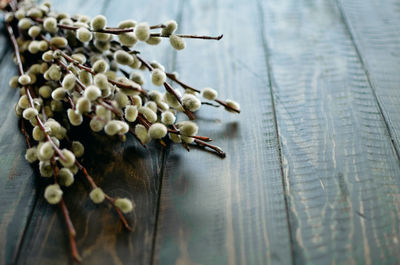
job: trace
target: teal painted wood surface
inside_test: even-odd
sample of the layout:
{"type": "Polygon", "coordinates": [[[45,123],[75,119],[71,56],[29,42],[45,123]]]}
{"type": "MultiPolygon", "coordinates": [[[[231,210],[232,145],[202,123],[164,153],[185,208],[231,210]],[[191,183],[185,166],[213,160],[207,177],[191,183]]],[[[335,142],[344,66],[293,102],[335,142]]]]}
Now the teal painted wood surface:
{"type": "MultiPolygon", "coordinates": [[[[173,18],[180,23],[179,33],[224,34],[222,41],[187,40],[187,49],[177,53],[166,42],[155,48],[143,48],[142,56],[162,62],[168,71],[179,71],[181,79],[199,88],[210,86],[216,88],[222,97],[237,99],[241,103],[242,114],[236,115],[205,106],[198,114],[201,135],[209,136],[228,153],[225,160],[194,148],[188,153],[179,145],[163,148],[157,143],[144,150],[133,138],[121,144],[90,134],[79,135],[88,143],[84,162],[95,179],[107,192],[127,196],[135,200],[137,210],[127,218],[137,226],[133,233],[126,232],[111,208],[105,205],[95,206],[87,199],[88,185],[83,181],[73,186],[65,198],[78,234],[77,242],[85,264],[378,264],[400,264],[400,200],[399,123],[400,22],[400,6],[397,1],[259,0],[101,1],[54,1],[55,8],[71,13],[106,14],[110,25],[116,25],[120,20],[131,18],[156,24],[173,18]]],[[[16,73],[11,48],[2,24],[0,39],[0,100],[4,110],[0,115],[0,264],[72,264],[64,224],[58,208],[48,205],[42,197],[45,183],[24,159],[25,144],[12,108],[18,97],[17,91],[8,87],[8,79],[16,73]]],[[[145,88],[152,89],[148,81],[145,88]]]]}

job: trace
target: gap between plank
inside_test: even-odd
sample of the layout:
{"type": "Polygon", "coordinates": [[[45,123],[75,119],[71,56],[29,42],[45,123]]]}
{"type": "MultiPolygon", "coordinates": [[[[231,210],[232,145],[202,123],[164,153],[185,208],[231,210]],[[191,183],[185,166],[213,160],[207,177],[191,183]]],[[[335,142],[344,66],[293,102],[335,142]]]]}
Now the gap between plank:
{"type": "Polygon", "coordinates": [[[279,133],[277,114],[276,110],[274,94],[272,78],[273,78],[271,64],[270,65],[269,47],[266,39],[265,28],[264,16],[265,16],[262,5],[259,0],[257,0],[259,14],[262,43],[263,48],[265,57],[265,61],[267,69],[268,82],[268,86],[270,94],[271,100],[271,104],[273,115],[273,119],[278,150],[278,157],[281,176],[282,181],[284,202],[285,203],[286,217],[289,237],[291,258],[291,264],[294,265],[294,256],[293,239],[289,213],[289,205],[287,193],[287,187],[283,167],[282,155],[282,151],[279,133]]]}
{"type": "Polygon", "coordinates": [[[379,113],[383,120],[387,131],[389,136],[397,158],[399,165],[400,163],[400,151],[398,146],[395,142],[392,131],[390,127],[389,123],[384,113],[380,102],[376,93],[376,86],[372,79],[368,69],[365,61],[357,44],[357,42],[353,33],[349,22],[346,16],[342,5],[340,0],[335,0],[339,13],[341,19],[343,23],[355,50],[358,58],[361,64],[362,68],[366,75],[368,83],[371,89],[373,96],[376,101],[379,113]]]}

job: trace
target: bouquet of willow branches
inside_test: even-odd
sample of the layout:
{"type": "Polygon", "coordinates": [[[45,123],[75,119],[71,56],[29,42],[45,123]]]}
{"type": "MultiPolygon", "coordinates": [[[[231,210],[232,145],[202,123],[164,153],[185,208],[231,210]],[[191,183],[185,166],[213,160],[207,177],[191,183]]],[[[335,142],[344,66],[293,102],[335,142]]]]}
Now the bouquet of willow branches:
{"type": "Polygon", "coordinates": [[[220,100],[216,91],[212,88],[196,89],[179,80],[177,74],[167,72],[163,66],[155,61],[150,62],[143,57],[138,50],[132,49],[138,41],[157,46],[164,39],[168,39],[172,47],[179,51],[185,48],[185,38],[220,40],[222,36],[215,37],[175,34],[177,23],[173,20],[152,26],[145,22],[137,22],[133,20],[121,21],[117,27],[108,27],[106,17],[99,15],[92,18],[82,15],[71,15],[52,11],[50,3],[37,4],[30,0],[2,0],[0,6],[5,15],[5,22],[15,53],[15,60],[20,74],[10,79],[10,87],[19,88],[20,97],[15,106],[16,115],[21,118],[21,130],[25,137],[28,148],[25,157],[31,163],[37,163],[41,176],[54,179],[54,183],[45,188],[44,197],[51,204],[59,204],[67,225],[72,255],[75,260],[80,260],[75,241],[75,231],[62,195],[74,181],[74,175],[81,171],[91,187],[89,197],[96,205],[105,201],[111,204],[128,230],[132,229],[123,215],[133,210],[134,205],[128,198],[114,198],[104,193],[79,161],[84,152],[84,143],[73,140],[70,131],[71,126],[79,126],[84,122],[88,122],[91,130],[124,141],[127,134],[131,134],[144,146],[154,140],[158,141],[165,146],[166,142],[181,144],[187,149],[192,145],[209,148],[223,158],[226,154],[218,147],[210,144],[211,138],[197,135],[198,127],[195,122],[195,113],[202,105],[211,106],[223,106],[227,111],[240,113],[239,104],[231,100],[220,100]],[[152,84],[164,89],[148,91],[144,87],[144,79],[141,72],[150,74],[152,84]],[[182,92],[170,84],[168,79],[181,88],[182,92]]]}

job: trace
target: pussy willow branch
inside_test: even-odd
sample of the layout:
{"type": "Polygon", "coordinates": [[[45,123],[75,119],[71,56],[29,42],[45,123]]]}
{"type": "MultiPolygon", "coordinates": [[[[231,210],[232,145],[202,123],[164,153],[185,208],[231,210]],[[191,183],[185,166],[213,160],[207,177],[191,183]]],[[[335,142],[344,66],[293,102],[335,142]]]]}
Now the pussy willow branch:
{"type": "MultiPolygon", "coordinates": [[[[115,199],[110,196],[106,194],[105,193],[105,197],[110,203],[116,211],[120,219],[127,230],[132,231],[133,231],[132,227],[129,224],[125,217],[119,209],[115,204],[115,199]]],[[[94,189],[98,187],[93,178],[90,176],[85,167],[76,160],[75,163],[82,172],[89,183],[91,185],[92,189],[94,189]]]]}
{"type": "MultiPolygon", "coordinates": [[[[115,35],[121,35],[119,34],[134,32],[136,28],[125,28],[107,27],[104,29],[100,30],[96,30],[88,29],[89,31],[94,32],[103,33],[107,33],[115,35]]],[[[223,38],[223,35],[215,36],[204,36],[200,35],[184,34],[176,34],[176,36],[178,36],[182,38],[203,39],[212,40],[219,40],[223,38]]],[[[68,30],[77,30],[81,27],[75,26],[66,25],[58,23],[57,26],[60,28],[68,30]]],[[[171,36],[169,35],[164,35],[160,33],[153,33],[149,35],[152,37],[159,37],[168,38],[171,36]]],[[[167,27],[163,24],[157,24],[159,25],[150,26],[150,29],[153,29],[163,28],[167,27]]],[[[39,23],[43,23],[44,19],[32,17],[30,18],[39,23]]]]}
{"type": "MultiPolygon", "coordinates": [[[[177,78],[176,77],[173,73],[166,73],[166,76],[173,81],[180,85],[182,88],[191,90],[198,93],[201,93],[201,91],[188,85],[177,78]]],[[[217,99],[213,100],[226,108],[236,112],[240,114],[240,110],[238,110],[232,107],[227,104],[223,100],[217,99]]],[[[209,103],[202,103],[207,105],[216,106],[209,103]]]]}
{"type": "MultiPolygon", "coordinates": [[[[188,117],[189,119],[194,120],[195,118],[194,114],[185,107],[182,102],[181,97],[180,97],[172,86],[166,82],[163,83],[163,84],[167,92],[171,93],[178,101],[183,108],[185,113],[188,117]]],[[[141,56],[137,55],[136,56],[141,62],[150,72],[153,71],[153,67],[145,60],[141,57],[141,56]]]]}

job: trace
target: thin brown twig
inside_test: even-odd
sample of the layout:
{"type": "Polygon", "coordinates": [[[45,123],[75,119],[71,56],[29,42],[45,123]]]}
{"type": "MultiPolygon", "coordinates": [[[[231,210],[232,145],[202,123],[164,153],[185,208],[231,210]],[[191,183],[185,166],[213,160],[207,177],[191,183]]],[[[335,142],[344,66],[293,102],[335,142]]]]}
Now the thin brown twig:
{"type": "Polygon", "coordinates": [[[167,77],[175,82],[181,86],[182,88],[187,89],[194,91],[198,93],[202,92],[201,91],[190,86],[176,78],[175,74],[171,73],[167,73],[167,72],[165,73],[167,77]]]}
{"type": "Polygon", "coordinates": [[[238,113],[240,113],[240,110],[234,108],[230,106],[225,102],[221,100],[217,99],[214,100],[214,101],[220,104],[226,108],[238,113]]]}
{"type": "Polygon", "coordinates": [[[196,139],[194,141],[198,146],[203,147],[207,147],[215,151],[221,158],[225,158],[226,157],[226,153],[220,148],[218,146],[212,145],[203,141],[196,139]]]}
{"type": "MultiPolygon", "coordinates": [[[[174,34],[177,36],[183,38],[201,39],[210,40],[218,40],[218,41],[222,39],[223,37],[223,35],[222,34],[218,36],[209,36],[201,35],[183,34],[174,34]]],[[[153,33],[149,35],[152,37],[159,37],[168,38],[172,35],[164,35],[160,33],[153,33]]]]}
{"type": "Polygon", "coordinates": [[[26,143],[29,149],[30,147],[31,149],[30,139],[29,135],[26,130],[25,125],[24,119],[22,117],[21,119],[21,131],[23,134],[25,138],[26,143]]]}
{"type": "Polygon", "coordinates": [[[79,254],[77,249],[75,237],[76,237],[76,232],[72,222],[69,215],[69,212],[63,199],[61,197],[61,200],[59,204],[61,208],[62,212],[63,215],[67,226],[70,244],[72,255],[74,259],[78,262],[81,262],[81,258],[79,254]]]}

